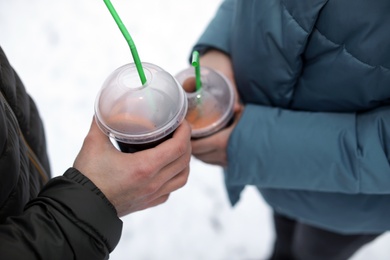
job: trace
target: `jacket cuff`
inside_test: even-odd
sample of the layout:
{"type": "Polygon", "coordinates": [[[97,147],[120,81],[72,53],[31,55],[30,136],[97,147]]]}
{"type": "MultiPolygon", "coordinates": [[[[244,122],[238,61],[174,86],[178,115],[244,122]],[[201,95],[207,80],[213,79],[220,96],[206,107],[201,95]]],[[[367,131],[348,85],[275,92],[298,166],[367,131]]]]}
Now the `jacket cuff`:
{"type": "Polygon", "coordinates": [[[69,168],[64,174],[51,180],[42,190],[39,197],[46,197],[55,201],[71,212],[72,218],[77,226],[85,232],[102,241],[110,252],[112,252],[120,240],[122,229],[122,222],[118,217],[115,209],[101,191],[84,175],[74,168],[69,168]]]}
{"type": "Polygon", "coordinates": [[[78,183],[82,185],[86,188],[90,190],[100,197],[115,213],[117,216],[117,211],[113,205],[107,198],[104,194],[90,179],[81,173],[81,172],[74,168],[69,168],[64,174],[63,176],[78,183]]]}

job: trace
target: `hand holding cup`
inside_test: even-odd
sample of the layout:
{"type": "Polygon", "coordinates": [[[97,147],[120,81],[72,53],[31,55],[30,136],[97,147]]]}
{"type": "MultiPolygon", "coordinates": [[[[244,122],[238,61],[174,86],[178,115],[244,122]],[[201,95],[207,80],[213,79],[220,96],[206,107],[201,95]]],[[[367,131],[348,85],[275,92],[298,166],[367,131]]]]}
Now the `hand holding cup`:
{"type": "Polygon", "coordinates": [[[182,187],[186,184],[189,173],[189,163],[191,155],[190,134],[190,128],[186,120],[177,128],[172,138],[153,148],[135,153],[124,153],[116,149],[106,135],[101,132],[94,119],[91,128],[77,157],[73,166],[91,180],[103,193],[116,209],[119,217],[163,203],[168,199],[170,193],[182,187]]]}

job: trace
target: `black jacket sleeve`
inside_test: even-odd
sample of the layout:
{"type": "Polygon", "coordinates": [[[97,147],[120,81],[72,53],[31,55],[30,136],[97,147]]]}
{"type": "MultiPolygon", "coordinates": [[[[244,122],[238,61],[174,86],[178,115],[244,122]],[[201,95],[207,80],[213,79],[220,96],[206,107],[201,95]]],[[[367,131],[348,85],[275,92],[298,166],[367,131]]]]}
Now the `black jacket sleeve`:
{"type": "Polygon", "coordinates": [[[75,169],[71,167],[64,175],[50,180],[41,191],[37,198],[28,203],[23,214],[16,217],[8,218],[5,224],[0,225],[0,259],[6,260],[11,259],[40,259],[44,260],[67,259],[95,260],[102,259],[108,259],[110,253],[115,247],[119,241],[122,229],[122,221],[118,218],[114,207],[103,194],[90,180],[75,169]]]}

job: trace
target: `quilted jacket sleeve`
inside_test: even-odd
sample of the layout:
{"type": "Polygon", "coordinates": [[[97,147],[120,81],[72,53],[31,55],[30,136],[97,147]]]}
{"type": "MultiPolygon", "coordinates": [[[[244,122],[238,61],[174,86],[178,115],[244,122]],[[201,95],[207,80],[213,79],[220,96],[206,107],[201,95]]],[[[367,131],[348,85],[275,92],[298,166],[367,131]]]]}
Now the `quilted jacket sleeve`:
{"type": "Polygon", "coordinates": [[[27,205],[23,214],[17,217],[8,218],[5,224],[0,225],[0,259],[108,259],[110,253],[116,246],[121,236],[122,222],[117,216],[113,206],[93,183],[74,168],[70,168],[63,176],[52,179],[42,190],[37,198],[33,200],[27,205]]]}
{"type": "Polygon", "coordinates": [[[228,149],[229,165],[227,173],[227,183],[232,185],[247,184],[253,184],[265,188],[276,188],[348,193],[383,194],[390,194],[390,167],[389,163],[390,153],[390,107],[384,107],[364,113],[336,113],[304,112],[252,105],[248,105],[238,125],[231,136],[228,149]]]}
{"type": "Polygon", "coordinates": [[[213,19],[209,24],[205,31],[201,36],[194,48],[200,50],[207,46],[207,48],[215,48],[225,52],[225,53],[229,53],[230,46],[230,42],[231,30],[233,22],[233,12],[235,4],[235,0],[227,0],[222,3],[213,19]]]}

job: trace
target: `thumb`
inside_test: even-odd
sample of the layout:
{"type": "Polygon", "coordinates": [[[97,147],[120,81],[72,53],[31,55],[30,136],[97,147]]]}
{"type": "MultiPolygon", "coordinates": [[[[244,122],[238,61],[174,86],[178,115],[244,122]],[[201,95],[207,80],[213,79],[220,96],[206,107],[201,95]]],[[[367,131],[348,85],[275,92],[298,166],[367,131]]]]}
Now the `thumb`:
{"type": "Polygon", "coordinates": [[[96,159],[101,158],[101,154],[105,153],[105,152],[115,148],[111,143],[110,138],[101,131],[96,122],[95,118],[93,118],[90,129],[87,135],[84,140],[83,144],[74,162],[73,166],[84,174],[88,174],[96,165],[96,159]]]}
{"type": "Polygon", "coordinates": [[[91,124],[90,129],[85,140],[88,143],[90,143],[95,146],[98,145],[104,145],[104,146],[108,145],[112,146],[112,144],[108,136],[100,129],[98,125],[95,117],[94,116],[91,124]]]}

